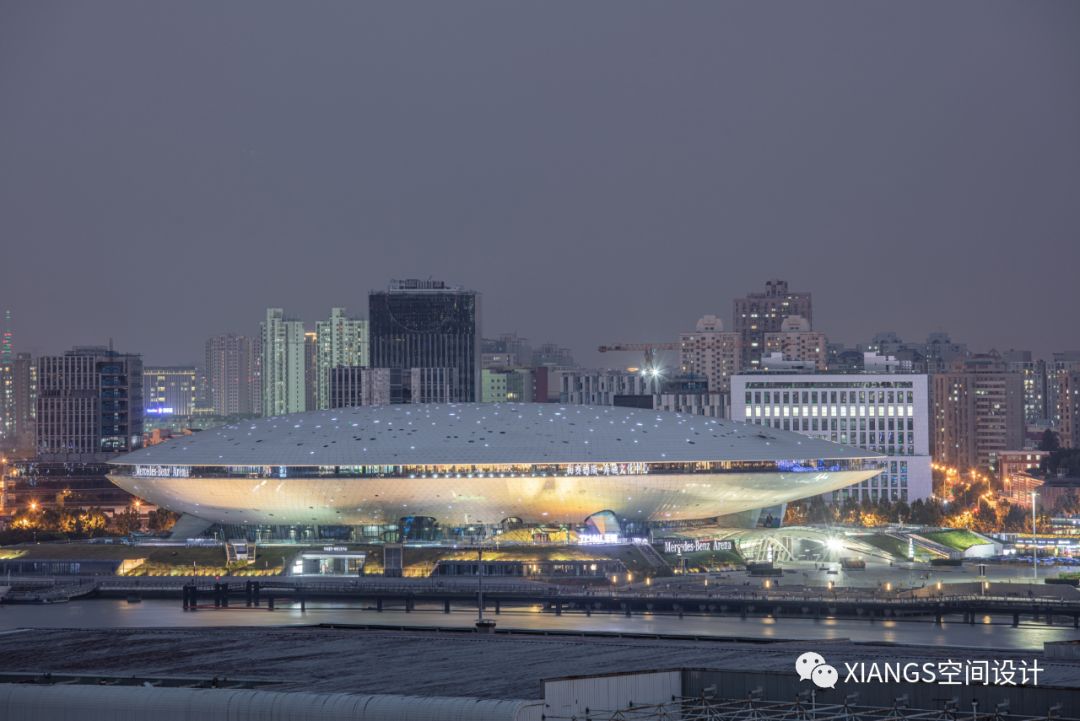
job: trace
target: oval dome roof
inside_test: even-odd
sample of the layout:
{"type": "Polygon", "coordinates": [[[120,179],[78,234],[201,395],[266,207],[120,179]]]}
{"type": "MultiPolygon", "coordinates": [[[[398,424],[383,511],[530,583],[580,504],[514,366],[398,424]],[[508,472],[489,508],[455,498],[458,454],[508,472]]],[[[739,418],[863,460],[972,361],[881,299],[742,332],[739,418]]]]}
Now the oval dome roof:
{"type": "Polygon", "coordinates": [[[618,407],[547,404],[427,404],[353,407],[264,418],[193,433],[110,460],[111,464],[214,465],[362,465],[607,462],[633,462],[879,458],[878,453],[753,424],[669,412],[618,407]]]}

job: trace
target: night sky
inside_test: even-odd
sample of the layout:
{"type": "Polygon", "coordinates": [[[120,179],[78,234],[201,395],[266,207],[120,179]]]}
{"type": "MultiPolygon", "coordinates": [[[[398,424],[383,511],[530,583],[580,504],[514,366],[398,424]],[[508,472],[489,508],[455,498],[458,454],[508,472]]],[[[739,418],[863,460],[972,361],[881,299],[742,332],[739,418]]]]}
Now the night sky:
{"type": "Polygon", "coordinates": [[[267,305],[279,306],[312,324],[337,304],[366,315],[366,294],[394,277],[437,277],[482,291],[485,335],[506,331],[569,345],[585,363],[619,364],[637,359],[595,355],[599,342],[672,340],[707,312],[731,322],[732,299],[777,276],[814,295],[816,328],[850,344],[889,329],[912,341],[940,329],[975,348],[1029,348],[1043,354],[1080,345],[1080,2],[828,2],[506,2],[220,2],[0,0],[0,306],[15,312],[18,350],[49,352],[113,338],[117,348],[143,353],[147,363],[195,363],[207,335],[230,331],[254,333],[267,305]]]}

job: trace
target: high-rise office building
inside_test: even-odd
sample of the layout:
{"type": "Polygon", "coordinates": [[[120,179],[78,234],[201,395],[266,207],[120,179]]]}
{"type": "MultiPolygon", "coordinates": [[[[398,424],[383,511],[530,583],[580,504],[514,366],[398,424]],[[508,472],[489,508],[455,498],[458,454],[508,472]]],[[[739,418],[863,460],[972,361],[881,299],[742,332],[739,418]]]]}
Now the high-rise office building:
{"type": "Polygon", "coordinates": [[[13,362],[0,362],[0,444],[7,445],[12,442],[14,436],[15,414],[15,387],[13,362]]]}
{"type": "Polygon", "coordinates": [[[392,368],[366,368],[355,366],[341,366],[330,370],[330,409],[357,406],[417,403],[450,403],[450,389],[451,369],[433,368],[396,369],[392,368]]]}
{"type": "Polygon", "coordinates": [[[210,415],[214,413],[213,409],[209,375],[209,370],[205,363],[206,355],[204,346],[203,362],[196,366],[196,375],[195,414],[210,415]]]}
{"type": "Polygon", "coordinates": [[[1080,370],[1060,370],[1054,375],[1056,409],[1054,414],[1058,424],[1057,429],[1060,445],[1065,448],[1080,449],[1080,370]]]}
{"type": "Polygon", "coordinates": [[[966,344],[954,342],[946,332],[936,332],[929,334],[924,349],[924,359],[928,373],[936,373],[949,372],[957,362],[961,361],[969,355],[966,344]]]}
{"type": "Polygon", "coordinates": [[[316,360],[316,397],[317,407],[321,409],[333,407],[330,403],[330,369],[341,367],[370,367],[370,358],[368,342],[368,321],[347,316],[344,308],[332,308],[330,318],[325,321],[319,321],[316,326],[317,355],[316,360]]]}
{"type": "Polygon", "coordinates": [[[437,403],[442,404],[460,402],[453,398],[453,390],[456,383],[460,382],[456,368],[423,367],[403,370],[403,383],[407,381],[403,402],[420,403],[437,403]]]}
{"type": "Polygon", "coordinates": [[[306,370],[308,363],[305,352],[307,345],[302,321],[286,318],[282,308],[268,308],[265,321],[261,323],[262,351],[261,358],[262,400],[262,412],[265,417],[307,411],[306,382],[306,370]]]}
{"type": "MultiPolygon", "coordinates": [[[[922,373],[927,372],[927,365],[926,356],[927,348],[926,344],[904,342],[895,332],[886,331],[875,334],[864,351],[886,358],[894,358],[911,372],[922,373]]],[[[830,359],[829,366],[830,370],[835,368],[833,360],[830,359]]]]}
{"type": "Polygon", "coordinates": [[[695,331],[680,334],[679,343],[679,356],[680,370],[682,374],[706,377],[710,391],[727,393],[730,389],[730,377],[740,371],[742,359],[742,337],[741,333],[724,331],[722,322],[716,315],[706,315],[698,320],[695,331]]]}
{"type": "Polygon", "coordinates": [[[6,446],[14,442],[15,409],[14,352],[14,346],[11,310],[5,310],[3,316],[3,322],[0,326],[0,442],[6,446]]]}
{"type": "Polygon", "coordinates": [[[870,352],[879,353],[883,355],[893,355],[908,345],[893,331],[884,331],[878,333],[873,336],[867,350],[870,352]]]}
{"type": "Polygon", "coordinates": [[[20,450],[31,450],[36,447],[36,431],[38,384],[38,372],[37,365],[30,353],[16,353],[13,365],[13,374],[15,391],[14,402],[14,433],[16,448],[20,450]]]}
{"type": "Polygon", "coordinates": [[[37,443],[39,459],[46,461],[99,462],[117,453],[130,451],[140,447],[143,430],[142,363],[140,355],[121,353],[106,347],[77,347],[61,356],[44,356],[38,359],[37,443]]]}
{"type": "Polygon", "coordinates": [[[143,367],[143,403],[145,416],[190,416],[194,412],[197,388],[197,374],[195,366],[173,366],[169,367],[143,367]]]}
{"type": "Polygon", "coordinates": [[[514,333],[504,333],[495,338],[484,338],[481,342],[482,368],[530,367],[533,363],[533,351],[527,339],[521,337],[514,333]]]}
{"type": "Polygon", "coordinates": [[[1024,399],[1022,374],[1008,371],[1000,356],[979,355],[955,362],[951,371],[932,375],[932,402],[931,433],[934,459],[938,462],[964,471],[972,468],[989,469],[993,458],[1000,452],[1022,450],[1024,437],[1024,399]]]}
{"type": "Polygon", "coordinates": [[[534,401],[533,371],[527,368],[489,368],[481,370],[482,379],[481,402],[514,403],[530,403],[534,401]]]}
{"type": "Polygon", "coordinates": [[[1062,384],[1061,375],[1080,370],[1080,350],[1054,352],[1046,370],[1047,375],[1046,388],[1046,406],[1051,428],[1059,430],[1062,424],[1061,410],[1065,407],[1058,398],[1062,384]]]}
{"type": "Polygon", "coordinates": [[[829,500],[840,501],[844,499],[901,500],[908,502],[927,497],[932,493],[927,376],[912,374],[861,374],[815,373],[787,375],[765,373],[735,376],[732,381],[731,419],[787,430],[880,452],[890,457],[883,473],[853,486],[832,493],[829,500]]]}
{"type": "Polygon", "coordinates": [[[1047,367],[1045,361],[1033,359],[1031,351],[1023,350],[1007,350],[1001,354],[1007,370],[1021,374],[1024,388],[1024,408],[1025,424],[1036,425],[1048,422],[1050,415],[1047,411],[1047,367]]]}
{"type": "Polygon", "coordinates": [[[319,388],[318,377],[318,368],[319,364],[318,353],[318,342],[317,333],[313,331],[305,331],[304,336],[304,387],[305,409],[312,410],[317,409],[319,388]]]}
{"type": "Polygon", "coordinates": [[[729,393],[711,390],[707,379],[702,375],[682,374],[669,378],[663,379],[653,394],[653,408],[657,410],[716,418],[729,418],[729,393]]]}
{"type": "Polygon", "coordinates": [[[652,379],[641,373],[621,370],[579,370],[560,374],[561,388],[560,403],[573,405],[593,405],[653,408],[652,379]]]}
{"type": "Polygon", "coordinates": [[[445,370],[449,375],[449,401],[454,402],[476,402],[479,397],[478,387],[480,378],[480,315],[478,294],[440,281],[414,280],[393,280],[386,291],[372,291],[369,296],[369,323],[371,366],[404,369],[445,370]]]}
{"type": "Polygon", "coordinates": [[[250,337],[232,333],[210,337],[205,344],[205,370],[209,408],[217,416],[248,415],[261,415],[262,393],[258,359],[261,355],[261,343],[250,337]]]}
{"type": "Polygon", "coordinates": [[[759,366],[761,357],[764,352],[766,333],[780,332],[783,319],[793,315],[801,316],[813,325],[811,293],[789,291],[787,281],[774,279],[767,282],[765,293],[751,293],[744,297],[734,299],[734,330],[741,335],[742,347],[742,369],[752,370],[759,366]]]}
{"type": "Polygon", "coordinates": [[[536,367],[544,367],[556,369],[570,369],[575,368],[576,364],[570,349],[551,342],[546,342],[532,349],[531,366],[536,367]]]}
{"type": "Polygon", "coordinates": [[[0,328],[0,363],[10,362],[14,360],[14,337],[12,315],[11,310],[5,310],[3,316],[3,324],[0,328]]]}
{"type": "Polygon", "coordinates": [[[827,340],[824,333],[812,330],[808,320],[798,315],[793,315],[783,319],[779,332],[766,332],[764,338],[765,354],[780,354],[783,360],[800,362],[812,364],[817,371],[826,371],[828,366],[828,357],[827,340]]]}
{"type": "Polygon", "coordinates": [[[329,408],[341,408],[374,405],[387,405],[394,401],[392,393],[392,374],[397,374],[399,387],[401,371],[384,368],[369,368],[358,366],[338,366],[329,370],[329,408]]]}
{"type": "Polygon", "coordinates": [[[4,448],[21,454],[33,452],[35,447],[37,387],[37,367],[29,353],[15,353],[9,362],[0,363],[0,383],[3,404],[0,408],[0,418],[2,422],[0,440],[4,448]]]}
{"type": "Polygon", "coordinates": [[[559,403],[575,405],[601,405],[652,409],[717,418],[727,418],[727,394],[710,390],[706,377],[698,375],[679,375],[659,381],[643,373],[619,370],[572,370],[559,373],[560,391],[559,403]]]}

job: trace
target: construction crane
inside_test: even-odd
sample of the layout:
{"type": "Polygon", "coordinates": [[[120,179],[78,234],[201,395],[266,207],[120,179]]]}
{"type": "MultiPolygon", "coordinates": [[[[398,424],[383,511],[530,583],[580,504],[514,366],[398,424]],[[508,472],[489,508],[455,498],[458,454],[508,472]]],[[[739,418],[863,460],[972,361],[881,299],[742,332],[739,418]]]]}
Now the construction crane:
{"type": "Polygon", "coordinates": [[[656,351],[675,350],[679,349],[679,344],[674,342],[661,342],[659,343],[617,343],[598,346],[599,353],[613,352],[625,352],[640,351],[644,353],[644,364],[642,368],[643,375],[650,376],[655,393],[658,386],[658,378],[661,374],[660,367],[656,360],[656,351]]]}

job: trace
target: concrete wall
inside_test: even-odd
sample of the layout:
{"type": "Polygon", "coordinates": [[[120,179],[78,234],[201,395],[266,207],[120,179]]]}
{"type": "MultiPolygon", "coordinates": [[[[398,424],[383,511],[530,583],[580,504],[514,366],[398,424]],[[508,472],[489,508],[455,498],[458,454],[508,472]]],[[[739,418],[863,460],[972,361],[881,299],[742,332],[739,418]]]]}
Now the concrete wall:
{"type": "MultiPolygon", "coordinates": [[[[972,700],[978,699],[980,713],[993,712],[999,702],[1008,700],[1010,713],[1019,715],[1046,716],[1051,705],[1062,703],[1061,710],[1068,716],[1080,708],[1080,689],[1070,688],[1002,686],[974,686],[915,683],[874,682],[865,684],[843,683],[846,673],[842,663],[835,662],[841,678],[834,689],[816,689],[816,703],[821,704],[842,704],[849,694],[857,693],[856,705],[891,707],[899,696],[908,695],[907,707],[941,711],[945,700],[958,698],[962,716],[970,717],[972,700]]],[[[685,696],[699,696],[708,686],[715,686],[717,697],[747,698],[752,690],[760,688],[764,699],[794,701],[799,693],[815,688],[809,681],[801,681],[794,672],[794,656],[792,673],[749,672],[688,669],[684,671],[683,688],[685,696]]],[[[959,653],[961,657],[986,654],[959,653]]]]}
{"type": "Polygon", "coordinates": [[[606,718],[617,710],[626,708],[632,704],[636,706],[668,703],[682,694],[682,673],[679,669],[653,672],[614,674],[601,676],[570,678],[544,682],[544,713],[549,716],[585,718],[587,714],[592,718],[606,718]]]}
{"type": "Polygon", "coordinates": [[[962,553],[965,558],[989,558],[1001,553],[1003,546],[1000,544],[989,543],[975,545],[968,548],[962,553]]]}

